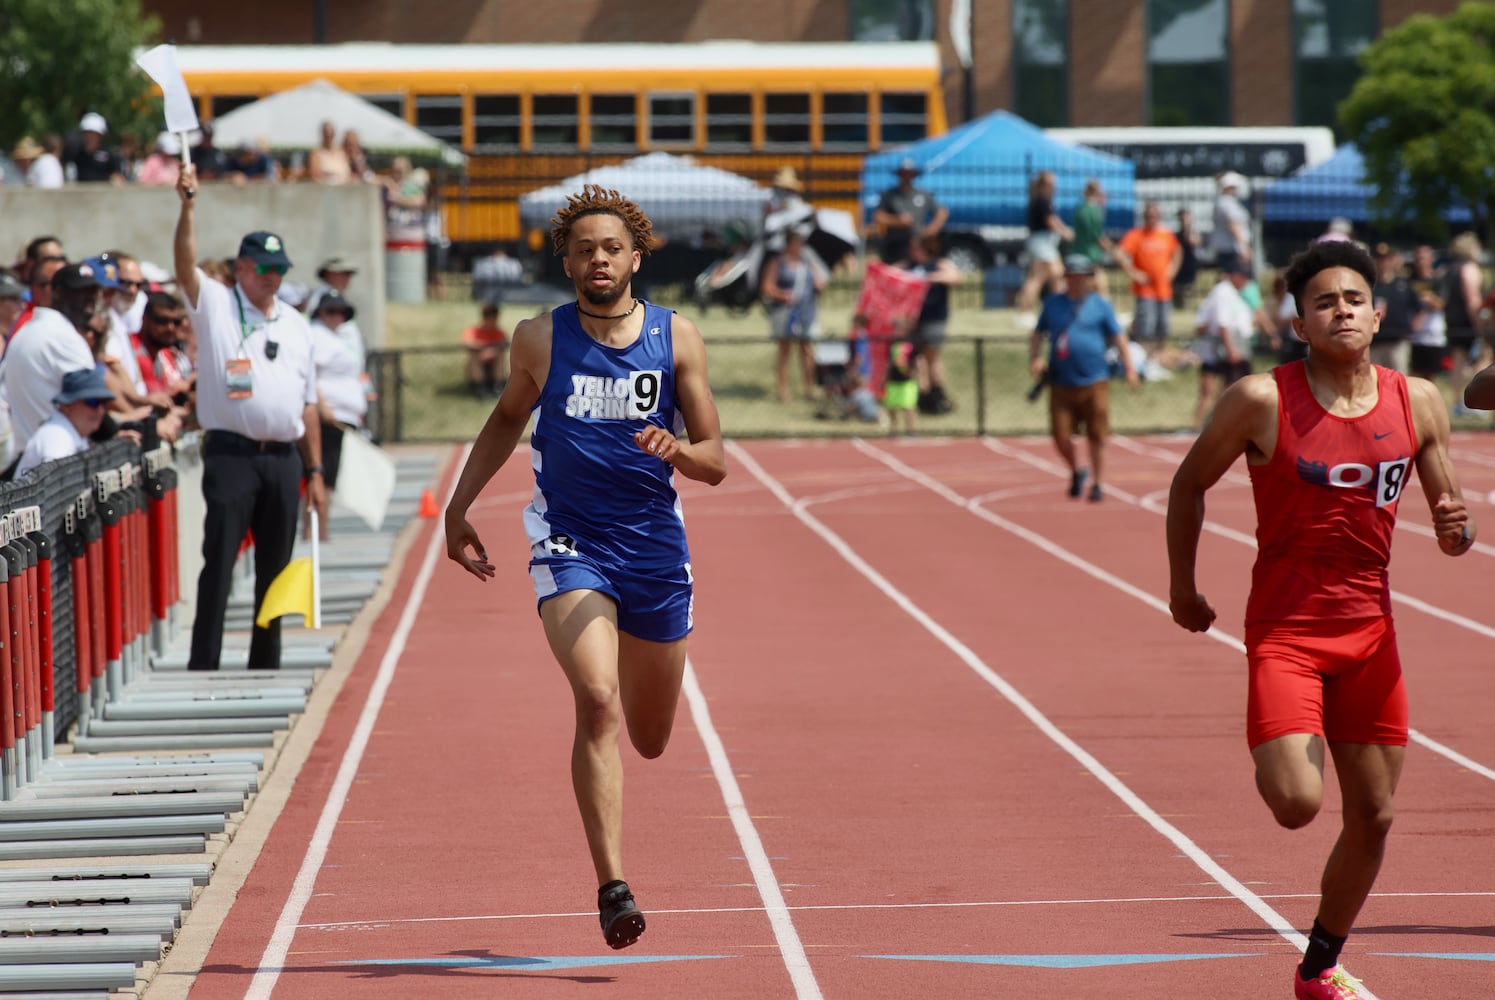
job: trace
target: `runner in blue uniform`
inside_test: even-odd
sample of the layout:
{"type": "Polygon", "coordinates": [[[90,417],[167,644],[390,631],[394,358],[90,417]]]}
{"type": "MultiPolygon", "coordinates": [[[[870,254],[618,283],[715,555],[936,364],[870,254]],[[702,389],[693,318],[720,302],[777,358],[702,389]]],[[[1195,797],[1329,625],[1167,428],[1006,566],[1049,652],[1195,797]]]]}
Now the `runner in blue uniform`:
{"type": "Polygon", "coordinates": [[[444,516],[449,557],[482,581],[495,575],[482,543],[466,517],[469,507],[517,446],[533,410],[537,412],[530,450],[537,486],[523,517],[531,547],[530,571],[547,640],[573,690],[576,721],[571,763],[573,785],[598,880],[600,921],[607,944],[621,949],[636,941],[646,924],[623,877],[621,847],[623,771],[617,737],[622,723],[639,754],[652,759],[663,753],[671,733],[684,672],[687,636],[692,627],[692,575],[674,473],[715,486],[727,474],[719,418],[710,389],[703,340],[692,322],[633,296],[630,284],[653,240],[651,224],[637,206],[614,191],[588,185],[553,218],[552,242],[577,290],[577,301],[517,325],[512,341],[510,378],[470,453],[444,516]]]}

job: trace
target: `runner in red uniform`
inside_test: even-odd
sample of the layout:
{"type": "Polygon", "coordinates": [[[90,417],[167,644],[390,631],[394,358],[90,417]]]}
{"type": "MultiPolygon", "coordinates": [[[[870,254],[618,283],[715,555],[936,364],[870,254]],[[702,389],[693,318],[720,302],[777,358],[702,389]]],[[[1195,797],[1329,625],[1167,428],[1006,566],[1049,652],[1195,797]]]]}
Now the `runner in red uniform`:
{"type": "Polygon", "coordinates": [[[1398,503],[1414,466],[1428,504],[1440,549],[1453,556],[1471,548],[1475,532],[1448,456],[1449,427],[1444,401],[1432,383],[1371,365],[1368,348],[1380,322],[1371,300],[1376,269],[1367,251],[1349,242],[1318,243],[1292,260],[1285,278],[1300,311],[1293,328],[1308,345],[1307,359],[1245,378],[1229,389],[1172,480],[1167,522],[1172,616],[1186,630],[1206,631],[1217,613],[1196,587],[1195,568],[1206,493],[1243,453],[1247,458],[1258,517],[1258,553],[1246,615],[1249,691],[1247,732],[1260,793],[1280,825],[1294,830],[1312,821],[1322,805],[1324,746],[1334,760],[1344,804],[1342,831],[1324,869],[1319,910],[1293,984],[1298,1000],[1346,1000],[1361,996],[1337,964],[1341,948],[1379,870],[1393,814],[1392,802],[1407,743],[1407,707],[1391,614],[1387,570],[1398,503]]]}

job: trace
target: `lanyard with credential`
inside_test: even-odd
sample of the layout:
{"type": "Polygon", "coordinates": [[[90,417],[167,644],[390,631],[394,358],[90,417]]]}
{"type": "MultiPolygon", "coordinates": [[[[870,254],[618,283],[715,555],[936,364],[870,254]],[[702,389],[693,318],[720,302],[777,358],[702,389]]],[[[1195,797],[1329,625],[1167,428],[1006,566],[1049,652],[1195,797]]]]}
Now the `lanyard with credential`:
{"type": "Polygon", "coordinates": [[[253,382],[252,367],[247,348],[247,342],[252,332],[244,310],[242,294],[236,286],[233,291],[240,321],[241,339],[237,357],[225,359],[225,388],[229,400],[240,400],[250,398],[253,394],[253,382]]]}

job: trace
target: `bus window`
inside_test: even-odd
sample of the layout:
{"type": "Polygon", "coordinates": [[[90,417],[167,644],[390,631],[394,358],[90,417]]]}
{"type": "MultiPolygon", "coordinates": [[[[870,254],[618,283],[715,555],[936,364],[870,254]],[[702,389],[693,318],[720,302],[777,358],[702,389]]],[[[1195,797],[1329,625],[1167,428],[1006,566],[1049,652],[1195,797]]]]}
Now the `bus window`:
{"type": "Polygon", "coordinates": [[[635,149],[637,144],[636,99],[632,94],[613,95],[591,95],[589,103],[590,149],[618,148],[635,149]]]}
{"type": "Polygon", "coordinates": [[[881,146],[892,146],[915,142],[927,136],[927,113],[926,96],[921,93],[884,93],[881,97],[881,146]]]}
{"type": "Polygon", "coordinates": [[[404,121],[404,98],[400,94],[358,94],[361,98],[390,114],[404,121]]]}
{"type": "Polygon", "coordinates": [[[211,109],[213,118],[221,117],[241,107],[245,106],[258,100],[258,97],[251,95],[219,95],[211,98],[212,104],[211,109]]]}
{"type": "Polygon", "coordinates": [[[533,99],[532,128],[532,147],[568,146],[574,148],[578,142],[578,98],[574,95],[535,95],[533,99]]]}
{"type": "Polygon", "coordinates": [[[651,93],[648,97],[648,138],[650,146],[678,145],[693,145],[695,140],[695,94],[687,93],[651,93]]]}
{"type": "Polygon", "coordinates": [[[460,148],[462,144],[462,98],[457,95],[429,95],[421,94],[415,96],[415,125],[430,136],[460,148]]]}
{"type": "Polygon", "coordinates": [[[827,93],[822,96],[822,147],[828,149],[839,148],[865,150],[868,142],[868,122],[869,100],[866,93],[827,93]]]}
{"type": "Polygon", "coordinates": [[[706,99],[706,142],[709,149],[750,149],[753,141],[752,96],[747,94],[707,94],[706,99]]]}
{"type": "Polygon", "coordinates": [[[474,96],[474,145],[481,149],[485,147],[500,147],[510,150],[518,149],[521,139],[521,115],[520,98],[516,95],[495,95],[483,94],[474,96]]]}
{"type": "Polygon", "coordinates": [[[792,146],[801,148],[808,147],[810,140],[810,99],[808,94],[771,94],[765,94],[764,132],[766,145],[776,147],[792,146]]]}

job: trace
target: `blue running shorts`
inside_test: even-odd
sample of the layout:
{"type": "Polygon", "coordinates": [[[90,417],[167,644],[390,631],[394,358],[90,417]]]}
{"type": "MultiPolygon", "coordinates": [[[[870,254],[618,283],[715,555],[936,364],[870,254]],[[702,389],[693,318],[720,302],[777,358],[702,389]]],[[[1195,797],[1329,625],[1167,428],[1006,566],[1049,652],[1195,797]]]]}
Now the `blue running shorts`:
{"type": "Polygon", "coordinates": [[[685,638],[693,629],[693,576],[688,561],[676,571],[662,570],[641,574],[602,564],[576,551],[554,537],[533,546],[529,568],[537,599],[537,608],[549,598],[573,590],[594,590],[611,598],[617,606],[618,630],[645,641],[666,643],[685,638]]]}

